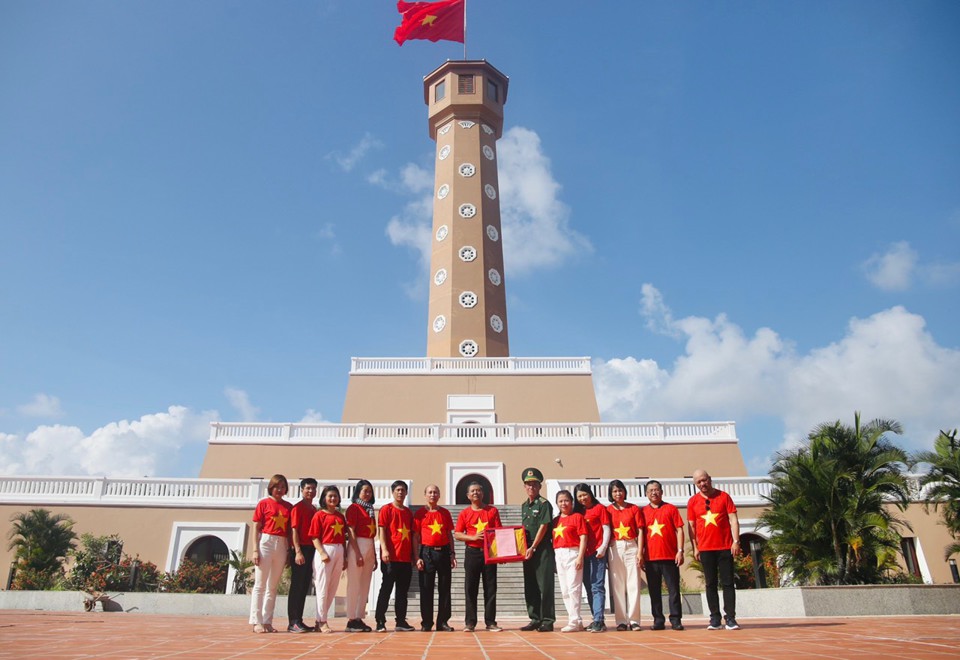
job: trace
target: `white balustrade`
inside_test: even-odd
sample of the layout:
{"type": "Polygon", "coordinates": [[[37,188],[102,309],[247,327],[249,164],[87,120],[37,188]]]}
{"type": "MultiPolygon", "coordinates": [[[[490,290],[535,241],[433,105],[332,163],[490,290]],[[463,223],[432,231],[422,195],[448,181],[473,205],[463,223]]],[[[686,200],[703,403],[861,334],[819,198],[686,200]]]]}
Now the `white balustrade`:
{"type": "MultiPolygon", "coordinates": [[[[215,479],[141,479],[86,477],[0,477],[0,504],[59,505],[94,505],[160,507],[170,508],[253,509],[258,501],[267,495],[268,479],[243,480],[215,479]]],[[[378,507],[392,501],[391,481],[371,480],[378,507]]],[[[349,500],[357,480],[318,480],[321,488],[328,483],[339,487],[345,507],[349,500]]],[[[293,502],[300,498],[299,478],[289,478],[290,491],[285,498],[293,502]]]]}
{"type": "Polygon", "coordinates": [[[584,423],[466,424],[393,424],[235,423],[213,422],[211,426],[210,442],[215,444],[316,445],[354,445],[358,443],[383,444],[514,444],[519,445],[554,444],[662,444],[737,443],[735,422],[630,423],[626,424],[584,423]]]}
{"type": "Polygon", "coordinates": [[[429,374],[490,374],[494,375],[506,373],[553,374],[592,374],[590,357],[480,357],[474,358],[452,357],[397,357],[393,358],[381,357],[353,357],[351,361],[350,375],[429,374]]]}

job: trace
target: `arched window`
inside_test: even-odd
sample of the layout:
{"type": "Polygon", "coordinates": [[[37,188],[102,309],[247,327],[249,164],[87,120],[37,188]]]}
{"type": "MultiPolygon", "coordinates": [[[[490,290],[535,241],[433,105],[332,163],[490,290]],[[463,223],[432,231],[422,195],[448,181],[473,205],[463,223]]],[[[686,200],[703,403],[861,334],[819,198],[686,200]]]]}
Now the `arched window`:
{"type": "Polygon", "coordinates": [[[483,486],[484,492],[484,503],[488,505],[493,504],[493,488],[491,483],[485,476],[475,473],[471,473],[460,479],[456,486],[455,493],[455,504],[470,504],[467,495],[468,486],[473,482],[478,482],[483,486]]]}

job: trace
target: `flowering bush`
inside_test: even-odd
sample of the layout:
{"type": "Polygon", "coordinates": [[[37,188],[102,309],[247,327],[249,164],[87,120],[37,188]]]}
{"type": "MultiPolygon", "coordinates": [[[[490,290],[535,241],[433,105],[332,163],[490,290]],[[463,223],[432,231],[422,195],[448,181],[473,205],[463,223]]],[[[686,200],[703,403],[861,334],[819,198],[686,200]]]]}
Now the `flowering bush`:
{"type": "Polygon", "coordinates": [[[185,558],[175,573],[165,573],[160,582],[160,590],[175,593],[225,593],[227,575],[227,571],[224,565],[220,564],[196,563],[185,558]]]}

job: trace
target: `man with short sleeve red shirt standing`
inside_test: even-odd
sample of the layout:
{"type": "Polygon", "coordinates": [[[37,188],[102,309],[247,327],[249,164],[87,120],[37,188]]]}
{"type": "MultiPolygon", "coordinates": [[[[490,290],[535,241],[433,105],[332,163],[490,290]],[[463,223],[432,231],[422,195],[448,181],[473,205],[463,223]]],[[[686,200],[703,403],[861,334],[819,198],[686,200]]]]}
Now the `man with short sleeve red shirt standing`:
{"type": "Polygon", "coordinates": [[[386,632],[386,613],[391,592],[396,586],[395,599],[396,631],[407,632],[416,630],[406,621],[409,588],[412,577],[411,561],[414,549],[413,516],[409,508],[404,505],[407,493],[407,483],[398,479],[390,486],[394,500],[381,508],[378,517],[378,529],[381,548],[381,584],[375,614],[377,632],[386,632]]]}
{"type": "Polygon", "coordinates": [[[671,626],[673,630],[683,630],[679,567],[683,565],[684,523],[675,505],[662,501],[662,485],[657,480],[650,480],[645,487],[646,495],[650,503],[641,510],[646,528],[646,543],[644,547],[644,566],[647,578],[654,630],[665,630],[661,585],[664,581],[667,586],[671,626]]]}
{"type": "Polygon", "coordinates": [[[457,563],[453,542],[454,526],[450,512],[446,508],[439,506],[440,490],[438,486],[431,484],[424,489],[426,505],[418,510],[414,516],[414,530],[420,549],[416,564],[418,571],[420,591],[421,631],[428,632],[434,627],[434,591],[436,586],[438,606],[436,621],[436,630],[445,632],[454,631],[449,622],[452,611],[451,593],[452,569],[456,567],[457,563]]]}
{"type": "Polygon", "coordinates": [[[698,469],[692,474],[697,493],[688,500],[687,513],[688,524],[694,556],[703,566],[706,596],[710,614],[709,630],[722,630],[718,588],[718,581],[722,585],[725,626],[728,630],[736,630],[740,628],[736,620],[736,593],[734,583],[734,557],[740,553],[739,534],[739,524],[736,507],[728,494],[713,487],[710,475],[704,469],[698,469]]]}
{"type": "Polygon", "coordinates": [[[458,518],[455,529],[455,538],[465,543],[464,567],[465,579],[464,585],[466,605],[465,610],[465,632],[474,632],[478,620],[477,613],[477,604],[480,583],[482,578],[484,593],[484,614],[486,630],[490,632],[498,632],[502,630],[497,624],[496,615],[497,565],[493,564],[486,564],[483,549],[484,530],[502,527],[498,511],[495,507],[484,504],[484,488],[479,482],[471,482],[468,487],[467,495],[471,505],[462,510],[458,518]]]}

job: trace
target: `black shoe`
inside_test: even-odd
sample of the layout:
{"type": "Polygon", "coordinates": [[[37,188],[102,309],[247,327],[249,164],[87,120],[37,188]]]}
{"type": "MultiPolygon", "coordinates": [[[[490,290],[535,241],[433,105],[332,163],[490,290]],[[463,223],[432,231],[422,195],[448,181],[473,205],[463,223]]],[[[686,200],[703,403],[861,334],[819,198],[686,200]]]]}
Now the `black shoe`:
{"type": "Polygon", "coordinates": [[[374,630],[368,625],[360,619],[355,620],[361,629],[361,632],[368,633],[374,630]]]}
{"type": "Polygon", "coordinates": [[[651,628],[651,629],[656,631],[661,630],[665,630],[665,623],[663,622],[655,622],[651,628]]]}
{"type": "Polygon", "coordinates": [[[638,622],[631,622],[629,628],[632,631],[638,631],[642,630],[642,628],[638,622]]]}
{"type": "Polygon", "coordinates": [[[616,630],[620,632],[629,631],[629,626],[626,624],[618,624],[616,630]]]}
{"type": "Polygon", "coordinates": [[[680,623],[672,623],[671,626],[672,630],[677,631],[681,631],[685,630],[684,626],[680,623]]]}
{"type": "Polygon", "coordinates": [[[377,622],[376,627],[376,632],[379,633],[387,633],[387,629],[384,622],[377,622]]]}
{"type": "Polygon", "coordinates": [[[420,631],[423,632],[430,632],[432,631],[432,627],[430,626],[421,626],[420,631]]]}
{"type": "Polygon", "coordinates": [[[475,626],[471,625],[468,625],[463,628],[463,631],[469,633],[473,633],[475,630],[475,626]]]}
{"type": "Polygon", "coordinates": [[[454,632],[455,630],[454,628],[446,624],[439,624],[436,628],[438,632],[454,632]]]}
{"type": "Polygon", "coordinates": [[[541,624],[537,622],[532,622],[531,622],[524,626],[520,627],[520,631],[528,632],[537,630],[540,628],[541,624]]]}
{"type": "Polygon", "coordinates": [[[348,621],[345,628],[345,632],[351,633],[358,632],[363,632],[363,624],[359,620],[354,619],[348,621]]]}
{"type": "Polygon", "coordinates": [[[298,621],[293,624],[288,626],[287,631],[291,633],[306,633],[311,631],[308,627],[298,621]]]}
{"type": "Polygon", "coordinates": [[[411,632],[417,630],[412,626],[411,626],[405,621],[401,622],[398,622],[395,627],[395,631],[402,632],[411,632]]]}
{"type": "Polygon", "coordinates": [[[536,630],[539,632],[554,632],[554,625],[551,623],[544,623],[536,630]]]}

